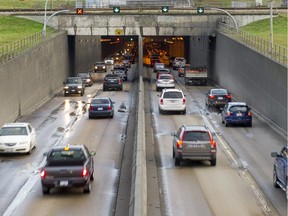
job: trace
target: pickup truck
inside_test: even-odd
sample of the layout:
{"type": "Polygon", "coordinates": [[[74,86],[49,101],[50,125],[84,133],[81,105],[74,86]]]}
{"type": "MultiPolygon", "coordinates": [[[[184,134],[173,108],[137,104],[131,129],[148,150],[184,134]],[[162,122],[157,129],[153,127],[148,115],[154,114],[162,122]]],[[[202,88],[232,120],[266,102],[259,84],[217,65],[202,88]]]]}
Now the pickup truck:
{"type": "Polygon", "coordinates": [[[188,64],[187,63],[184,67],[184,77],[185,85],[187,85],[191,84],[196,83],[204,85],[207,85],[208,77],[207,69],[205,66],[197,67],[193,67],[188,64]]]}
{"type": "Polygon", "coordinates": [[[91,187],[91,183],[94,179],[94,162],[92,156],[96,154],[95,152],[89,152],[88,148],[84,145],[70,145],[62,146],[54,146],[50,151],[43,155],[47,157],[43,166],[40,170],[40,174],[43,194],[48,194],[52,188],[83,187],[83,193],[90,193],[91,187]]]}
{"type": "Polygon", "coordinates": [[[272,152],[270,156],[275,157],[274,165],[273,170],[273,183],[274,187],[278,188],[281,187],[286,193],[286,197],[288,200],[288,184],[287,186],[288,174],[287,170],[288,168],[288,145],[284,146],[279,154],[276,152],[272,152]]]}

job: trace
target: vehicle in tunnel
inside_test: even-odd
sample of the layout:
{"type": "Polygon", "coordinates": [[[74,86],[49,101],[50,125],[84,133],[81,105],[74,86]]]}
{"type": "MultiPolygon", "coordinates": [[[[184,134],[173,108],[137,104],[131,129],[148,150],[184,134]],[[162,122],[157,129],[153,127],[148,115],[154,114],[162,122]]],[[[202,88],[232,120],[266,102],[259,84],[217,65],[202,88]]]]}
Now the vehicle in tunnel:
{"type": "Polygon", "coordinates": [[[232,98],[231,93],[230,93],[225,89],[217,88],[213,88],[208,91],[205,96],[205,104],[208,108],[212,106],[218,107],[222,108],[223,107],[229,102],[231,102],[232,98]]]}
{"type": "Polygon", "coordinates": [[[64,84],[64,88],[63,86],[64,93],[65,98],[67,95],[74,94],[81,94],[79,95],[83,96],[85,92],[85,84],[80,77],[67,77],[66,81],[62,83],[64,84]]]}
{"type": "Polygon", "coordinates": [[[94,71],[95,73],[100,72],[106,72],[107,71],[106,67],[105,62],[96,62],[94,66],[94,71]]]}
{"type": "Polygon", "coordinates": [[[172,75],[168,74],[160,74],[156,82],[156,90],[157,92],[164,88],[175,88],[175,81],[172,75]]]}
{"type": "Polygon", "coordinates": [[[81,72],[80,74],[79,72],[77,76],[80,77],[85,84],[85,86],[89,86],[89,87],[93,85],[93,79],[90,73],[88,72],[81,72]]]}
{"type": "Polygon", "coordinates": [[[112,101],[110,97],[96,97],[98,98],[93,98],[89,104],[88,114],[89,120],[90,118],[99,117],[108,117],[113,118],[114,114],[114,103],[116,103],[112,101]]]}
{"type": "Polygon", "coordinates": [[[110,89],[115,89],[121,91],[122,91],[123,87],[123,82],[121,77],[117,74],[108,74],[104,77],[103,84],[103,91],[106,91],[110,89]]]}
{"type": "Polygon", "coordinates": [[[174,89],[163,89],[160,95],[157,96],[159,96],[158,109],[160,114],[162,114],[165,112],[181,112],[182,114],[186,114],[186,99],[184,94],[182,90],[173,88],[174,89]]]}

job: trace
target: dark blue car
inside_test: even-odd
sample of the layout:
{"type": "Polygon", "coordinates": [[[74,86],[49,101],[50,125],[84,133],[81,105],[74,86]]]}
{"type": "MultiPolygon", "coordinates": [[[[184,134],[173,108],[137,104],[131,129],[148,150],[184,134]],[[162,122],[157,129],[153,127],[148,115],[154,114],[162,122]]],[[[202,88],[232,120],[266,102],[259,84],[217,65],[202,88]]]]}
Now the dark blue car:
{"type": "Polygon", "coordinates": [[[274,187],[278,188],[281,187],[285,192],[286,190],[286,196],[288,199],[287,185],[288,173],[287,175],[288,163],[288,145],[284,146],[279,154],[277,152],[273,152],[272,151],[271,156],[276,158],[275,159],[273,170],[273,181],[274,187]]]}
{"type": "Polygon", "coordinates": [[[224,123],[227,128],[230,125],[239,125],[241,124],[246,125],[250,127],[252,126],[252,115],[251,108],[244,102],[228,102],[224,107],[221,114],[222,119],[222,123],[224,123]]]}
{"type": "Polygon", "coordinates": [[[100,117],[108,117],[113,118],[114,114],[114,102],[108,97],[105,97],[101,98],[93,98],[91,101],[90,106],[88,112],[89,118],[100,117]]]}

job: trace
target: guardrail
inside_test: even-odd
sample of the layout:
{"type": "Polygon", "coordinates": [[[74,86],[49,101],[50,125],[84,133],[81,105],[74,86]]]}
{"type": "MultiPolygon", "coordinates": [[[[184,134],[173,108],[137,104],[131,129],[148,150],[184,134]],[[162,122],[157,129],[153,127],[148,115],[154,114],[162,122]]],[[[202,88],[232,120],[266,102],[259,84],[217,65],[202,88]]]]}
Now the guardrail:
{"type": "Polygon", "coordinates": [[[17,41],[11,43],[6,45],[0,46],[0,64],[4,63],[26,51],[35,46],[43,42],[48,40],[53,36],[56,31],[50,32],[49,30],[49,33],[45,38],[42,34],[42,32],[39,32],[35,34],[29,36],[17,41]]]}
{"type": "Polygon", "coordinates": [[[276,44],[272,44],[272,47],[270,41],[264,39],[238,29],[238,31],[233,27],[231,27],[231,26],[221,22],[219,25],[217,30],[222,33],[237,41],[246,45],[252,49],[253,49],[274,60],[281,64],[283,64],[287,66],[288,61],[287,56],[287,48],[284,47],[276,44]]]}

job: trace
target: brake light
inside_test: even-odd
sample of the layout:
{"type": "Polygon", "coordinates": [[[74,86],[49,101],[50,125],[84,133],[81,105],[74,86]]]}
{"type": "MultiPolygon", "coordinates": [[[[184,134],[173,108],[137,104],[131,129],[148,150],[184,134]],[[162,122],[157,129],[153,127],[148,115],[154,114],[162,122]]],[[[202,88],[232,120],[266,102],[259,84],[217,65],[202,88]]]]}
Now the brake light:
{"type": "Polygon", "coordinates": [[[215,140],[211,140],[210,142],[211,148],[216,148],[216,141],[215,140]]]}
{"type": "Polygon", "coordinates": [[[209,95],[209,98],[212,99],[216,96],[213,95],[209,95]]]}
{"type": "Polygon", "coordinates": [[[160,104],[163,105],[163,99],[161,97],[160,102],[160,104]]]}
{"type": "Polygon", "coordinates": [[[252,116],[252,112],[248,111],[248,116],[252,116]]]}
{"type": "Polygon", "coordinates": [[[227,100],[228,99],[231,99],[233,97],[230,95],[226,95],[227,100]]]}
{"type": "Polygon", "coordinates": [[[185,104],[186,103],[186,99],[184,98],[183,97],[182,104],[185,104]]]}
{"type": "Polygon", "coordinates": [[[226,115],[226,116],[230,116],[231,115],[229,110],[228,112],[227,110],[226,115]]]}
{"type": "Polygon", "coordinates": [[[109,105],[107,109],[107,110],[111,110],[111,106],[109,105]]]}
{"type": "Polygon", "coordinates": [[[122,80],[118,80],[118,83],[121,84],[122,82],[122,80]]]}
{"type": "Polygon", "coordinates": [[[176,147],[178,148],[182,148],[182,145],[183,143],[180,139],[178,142],[177,140],[176,147]]]}
{"type": "Polygon", "coordinates": [[[93,110],[93,107],[91,106],[90,105],[89,110],[93,110]]]}
{"type": "Polygon", "coordinates": [[[43,169],[42,169],[40,173],[40,175],[41,179],[45,179],[47,175],[46,171],[43,169]]]}
{"type": "Polygon", "coordinates": [[[84,177],[88,176],[88,171],[85,167],[82,171],[82,176],[84,177]]]}

